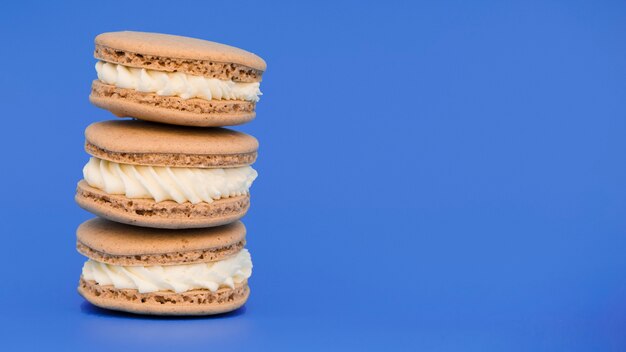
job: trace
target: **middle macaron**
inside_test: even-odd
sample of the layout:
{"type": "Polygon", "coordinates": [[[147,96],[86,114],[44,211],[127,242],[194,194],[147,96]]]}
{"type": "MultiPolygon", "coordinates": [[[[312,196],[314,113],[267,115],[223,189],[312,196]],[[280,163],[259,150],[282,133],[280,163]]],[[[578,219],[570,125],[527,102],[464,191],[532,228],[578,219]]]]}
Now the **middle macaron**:
{"type": "Polygon", "coordinates": [[[239,132],[222,128],[201,129],[181,126],[175,126],[132,120],[98,122],[91,125],[85,131],[85,149],[92,156],[83,169],[83,179],[78,184],[75,199],[81,207],[97,215],[118,222],[134,225],[158,228],[193,228],[217,226],[236,221],[246,214],[250,203],[249,189],[258,174],[250,165],[257,159],[258,141],[252,136],[239,132]]]}

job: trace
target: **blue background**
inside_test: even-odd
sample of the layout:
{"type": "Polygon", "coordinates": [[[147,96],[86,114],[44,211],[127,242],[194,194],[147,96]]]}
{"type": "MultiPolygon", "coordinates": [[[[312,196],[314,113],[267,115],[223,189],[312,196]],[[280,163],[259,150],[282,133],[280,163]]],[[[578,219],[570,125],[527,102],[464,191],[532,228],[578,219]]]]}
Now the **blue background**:
{"type": "Polygon", "coordinates": [[[244,1],[185,2],[159,1],[136,3],[112,0],[95,2],[36,3],[27,1],[4,3],[0,12],[0,98],[2,102],[2,201],[0,205],[2,239],[0,345],[11,349],[82,349],[111,351],[122,348],[152,347],[152,351],[195,348],[226,351],[248,350],[345,349],[452,351],[625,351],[626,347],[626,3],[618,1],[480,1],[255,3],[244,1]],[[238,128],[260,139],[259,178],[253,187],[253,206],[245,219],[255,266],[251,298],[244,309],[224,316],[196,319],[158,319],[106,312],[88,305],[75,291],[83,259],[75,250],[74,228],[91,216],[73,203],[74,189],[88,156],[83,150],[83,129],[92,122],[114,117],[88,103],[91,80],[95,78],[92,40],[98,33],[126,29],[162,32],[198,37],[235,45],[259,54],[268,62],[257,120],[238,128]]]}

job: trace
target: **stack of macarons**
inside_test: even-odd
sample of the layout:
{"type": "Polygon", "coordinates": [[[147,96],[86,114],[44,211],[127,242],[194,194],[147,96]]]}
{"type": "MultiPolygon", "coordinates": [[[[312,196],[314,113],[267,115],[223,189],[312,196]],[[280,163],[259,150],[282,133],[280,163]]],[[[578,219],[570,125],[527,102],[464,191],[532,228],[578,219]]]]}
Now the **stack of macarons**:
{"type": "Polygon", "coordinates": [[[136,32],[110,32],[95,37],[95,50],[97,79],[93,81],[90,102],[110,111],[121,119],[93,123],[85,130],[85,149],[91,156],[83,169],[83,178],[78,184],[75,199],[80,206],[98,216],[81,224],[77,231],[77,251],[88,258],[82,269],[78,291],[90,303],[105,308],[143,314],[179,315],[217,314],[237,309],[245,303],[249,294],[248,281],[252,268],[251,256],[245,247],[246,228],[240,221],[250,206],[249,190],[258,173],[251,166],[257,158],[258,141],[250,135],[220,127],[245,123],[255,118],[255,106],[261,94],[259,86],[266,64],[260,57],[238,48],[198,39],[163,34],[136,32]]]}

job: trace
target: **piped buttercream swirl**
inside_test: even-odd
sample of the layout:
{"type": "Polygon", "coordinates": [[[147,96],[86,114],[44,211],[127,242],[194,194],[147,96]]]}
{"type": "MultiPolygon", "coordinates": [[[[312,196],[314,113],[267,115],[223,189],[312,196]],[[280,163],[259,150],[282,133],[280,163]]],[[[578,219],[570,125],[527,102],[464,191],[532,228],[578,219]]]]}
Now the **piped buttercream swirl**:
{"type": "Polygon", "coordinates": [[[94,281],[100,285],[111,285],[118,289],[135,289],[142,293],[161,291],[173,291],[178,293],[196,289],[207,289],[214,292],[223,287],[234,288],[236,284],[242,283],[250,277],[252,272],[251,257],[247,249],[243,249],[234,256],[220,261],[207,263],[175,265],[169,266],[119,266],[102,263],[90,259],[83,265],[82,274],[84,279],[94,281]]]}
{"type": "Polygon", "coordinates": [[[142,92],[153,93],[163,96],[177,96],[183,99],[198,98],[209,100],[240,100],[257,102],[262,94],[260,90],[260,82],[249,83],[237,82],[187,74],[180,72],[166,72],[141,68],[136,68],[100,61],[95,65],[99,81],[121,88],[132,89],[142,92]]]}
{"type": "Polygon", "coordinates": [[[92,157],[83,169],[83,175],[85,180],[90,186],[101,190],[109,194],[122,194],[129,198],[151,198],[157,202],[172,200],[178,203],[190,202],[194,204],[202,202],[210,203],[215,200],[247,194],[258,174],[252,167],[248,166],[234,168],[216,169],[149,166],[123,164],[92,157]]]}

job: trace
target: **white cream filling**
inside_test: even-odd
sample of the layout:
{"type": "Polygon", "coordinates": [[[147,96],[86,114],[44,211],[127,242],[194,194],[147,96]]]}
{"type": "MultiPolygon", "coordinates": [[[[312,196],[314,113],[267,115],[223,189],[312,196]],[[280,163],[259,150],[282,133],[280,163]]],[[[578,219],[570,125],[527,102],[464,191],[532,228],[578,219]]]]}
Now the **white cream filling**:
{"type": "Polygon", "coordinates": [[[152,93],[163,96],[177,96],[183,99],[198,98],[209,100],[240,100],[257,102],[261,94],[259,82],[244,83],[192,75],[179,72],[169,72],[129,67],[117,64],[100,61],[95,66],[99,80],[107,84],[113,85],[119,88],[133,89],[141,92],[152,93]]]}
{"type": "Polygon", "coordinates": [[[247,194],[253,182],[257,176],[256,170],[249,166],[233,168],[217,169],[148,166],[124,164],[107,161],[92,156],[83,169],[84,180],[91,186],[110,194],[122,194],[129,198],[151,198],[157,202],[172,200],[178,203],[190,202],[194,204],[202,202],[210,203],[215,200],[247,194]]]}
{"type": "Polygon", "coordinates": [[[252,264],[250,255],[247,249],[243,249],[234,256],[217,262],[166,266],[120,266],[101,263],[90,259],[83,265],[82,274],[84,279],[94,281],[100,285],[111,285],[118,289],[135,289],[142,293],[146,293],[158,291],[173,291],[178,293],[196,289],[207,289],[214,292],[223,287],[234,288],[236,284],[242,283],[250,277],[252,272],[252,264]]]}

